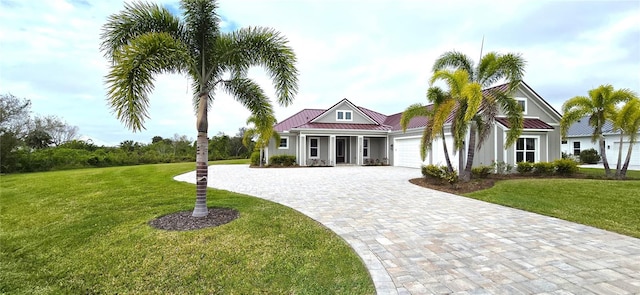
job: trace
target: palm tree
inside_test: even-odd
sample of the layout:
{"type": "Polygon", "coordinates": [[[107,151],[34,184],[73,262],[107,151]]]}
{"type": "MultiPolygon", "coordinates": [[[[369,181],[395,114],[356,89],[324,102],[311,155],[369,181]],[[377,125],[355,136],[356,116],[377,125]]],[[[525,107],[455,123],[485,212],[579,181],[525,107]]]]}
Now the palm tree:
{"type": "Polygon", "coordinates": [[[426,157],[426,152],[432,148],[432,142],[436,139],[436,135],[432,130],[439,130],[441,138],[443,139],[443,147],[447,168],[450,173],[454,170],[450,160],[444,129],[444,124],[447,118],[436,117],[436,115],[441,116],[454,110],[455,105],[455,101],[450,98],[449,94],[438,87],[430,87],[427,92],[427,98],[431,105],[427,106],[419,103],[409,106],[402,114],[400,122],[403,132],[405,132],[411,120],[416,117],[427,117],[428,120],[423,132],[420,149],[421,153],[421,158],[423,162],[426,157]]]}
{"type": "Polygon", "coordinates": [[[144,122],[148,117],[149,94],[153,89],[154,76],[164,73],[186,73],[192,81],[193,101],[197,116],[197,151],[196,159],[197,189],[194,217],[206,216],[208,212],[206,202],[208,138],[208,126],[207,113],[213,102],[215,91],[220,90],[230,94],[261,120],[266,120],[273,115],[272,104],[259,85],[247,77],[248,69],[253,66],[262,66],[273,80],[278,102],[283,106],[291,103],[297,91],[297,71],[295,67],[296,58],[286,39],[273,29],[259,27],[245,28],[229,33],[221,33],[216,0],[181,0],[181,9],[184,13],[182,18],[171,14],[167,9],[154,4],[139,2],[125,5],[124,10],[109,17],[103,28],[101,49],[112,64],[106,79],[108,90],[108,100],[116,116],[128,127],[134,131],[144,129],[144,122]]]}
{"type": "Polygon", "coordinates": [[[640,100],[636,97],[627,102],[616,115],[614,126],[620,129],[621,133],[618,160],[616,168],[616,177],[621,179],[626,178],[626,174],[631,157],[633,146],[638,141],[638,133],[640,133],[640,100]],[[622,150],[624,135],[627,135],[629,140],[629,145],[624,164],[621,168],[622,150]]]}
{"type": "Polygon", "coordinates": [[[507,133],[505,148],[507,148],[515,143],[522,132],[523,120],[522,110],[512,95],[522,80],[526,63],[520,55],[511,53],[503,54],[491,52],[481,57],[477,65],[467,56],[457,51],[451,51],[443,54],[434,62],[433,73],[446,69],[457,70],[463,70],[467,72],[469,82],[478,84],[482,88],[488,88],[497,82],[504,81],[508,83],[506,88],[495,87],[488,90],[482,98],[479,110],[481,112],[457,118],[452,125],[455,140],[461,144],[466,136],[467,126],[472,122],[469,131],[469,138],[466,164],[461,174],[464,180],[469,180],[476,149],[480,149],[490,134],[491,126],[495,123],[495,119],[501,108],[511,127],[507,133]]]}
{"type": "Polygon", "coordinates": [[[566,101],[562,107],[563,116],[561,122],[561,133],[563,138],[565,138],[569,127],[580,119],[585,116],[589,116],[589,125],[594,128],[592,135],[592,142],[599,141],[599,151],[602,158],[604,168],[607,177],[611,177],[611,171],[606,154],[604,137],[602,133],[602,129],[606,121],[614,119],[616,111],[616,106],[620,103],[628,101],[636,96],[630,89],[624,89],[614,90],[613,86],[607,84],[588,91],[588,96],[576,96],[566,101]]]}
{"type": "Polygon", "coordinates": [[[275,131],[273,127],[277,123],[275,117],[271,116],[266,119],[268,120],[259,120],[255,115],[251,115],[247,120],[247,124],[253,124],[253,127],[245,130],[242,141],[244,146],[249,147],[249,142],[255,138],[255,149],[259,150],[260,154],[259,166],[262,167],[264,150],[265,147],[267,147],[271,138],[274,138],[276,143],[280,143],[280,138],[279,134],[275,131]]]}

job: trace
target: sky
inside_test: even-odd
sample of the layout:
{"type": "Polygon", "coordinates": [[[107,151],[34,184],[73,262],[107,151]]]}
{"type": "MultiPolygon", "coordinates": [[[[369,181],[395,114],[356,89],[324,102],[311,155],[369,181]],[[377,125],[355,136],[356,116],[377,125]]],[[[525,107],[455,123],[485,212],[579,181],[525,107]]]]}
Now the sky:
{"type": "MultiPolygon", "coordinates": [[[[329,108],[345,97],[357,105],[389,115],[400,112],[413,103],[427,103],[425,95],[433,63],[443,52],[457,50],[477,60],[482,52],[519,53],[527,62],[524,81],[559,111],[563,102],[577,95],[587,95],[587,91],[605,83],[640,93],[640,1],[518,1],[300,0],[220,0],[217,12],[222,20],[221,26],[224,32],[251,26],[271,27],[286,36],[298,59],[299,91],[292,105],[283,107],[277,105],[271,81],[261,68],[252,69],[248,75],[259,83],[274,101],[277,120],[281,121],[305,108],[329,108]]],[[[107,103],[104,76],[109,72],[109,64],[99,49],[101,30],[109,15],[122,11],[125,2],[102,0],[0,0],[0,94],[10,94],[31,100],[33,114],[59,116],[70,125],[78,126],[81,139],[91,139],[95,144],[114,146],[125,140],[149,143],[154,136],[173,137],[175,133],[196,139],[195,119],[189,78],[183,75],[165,74],[156,77],[154,90],[150,96],[149,118],[143,131],[134,133],[118,120],[107,103]]],[[[222,133],[233,136],[245,123],[249,113],[229,95],[217,94],[209,115],[209,137],[222,133]]],[[[175,14],[180,14],[179,0],[156,0],[175,14]]]]}

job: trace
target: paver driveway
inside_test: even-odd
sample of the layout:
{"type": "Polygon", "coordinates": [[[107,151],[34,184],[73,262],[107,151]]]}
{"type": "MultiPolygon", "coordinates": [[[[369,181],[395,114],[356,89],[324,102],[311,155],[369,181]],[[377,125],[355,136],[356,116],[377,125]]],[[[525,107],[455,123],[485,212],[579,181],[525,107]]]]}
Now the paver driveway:
{"type": "MultiPolygon", "coordinates": [[[[244,165],[218,165],[209,167],[209,183],[211,187],[247,194],[274,201],[293,208],[322,223],[344,238],[362,258],[372,275],[378,294],[640,294],[640,240],[578,224],[423,188],[410,184],[407,179],[421,176],[419,170],[394,167],[363,167],[252,169],[244,165]]],[[[195,182],[194,172],[177,176],[177,180],[195,182]]]]}

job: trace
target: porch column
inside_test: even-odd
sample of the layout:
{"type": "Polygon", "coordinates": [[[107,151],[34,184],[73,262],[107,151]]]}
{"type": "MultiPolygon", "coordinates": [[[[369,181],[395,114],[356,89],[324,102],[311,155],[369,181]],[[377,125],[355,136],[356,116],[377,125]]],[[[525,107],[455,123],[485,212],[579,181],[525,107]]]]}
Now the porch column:
{"type": "Polygon", "coordinates": [[[331,135],[329,138],[329,150],[328,148],[329,154],[328,164],[331,166],[335,166],[336,154],[336,137],[335,135],[331,135]]]}
{"type": "Polygon", "coordinates": [[[385,153],[386,163],[384,164],[388,164],[390,163],[389,154],[389,150],[390,146],[389,145],[389,140],[388,136],[386,137],[385,138],[385,153]]]}
{"type": "Polygon", "coordinates": [[[306,166],[306,136],[304,135],[300,135],[299,142],[300,152],[299,165],[302,166],[306,166]]]}
{"type": "Polygon", "coordinates": [[[357,154],[356,163],[358,165],[363,165],[363,151],[362,153],[363,147],[363,136],[358,136],[357,139],[356,156],[357,154]]]}

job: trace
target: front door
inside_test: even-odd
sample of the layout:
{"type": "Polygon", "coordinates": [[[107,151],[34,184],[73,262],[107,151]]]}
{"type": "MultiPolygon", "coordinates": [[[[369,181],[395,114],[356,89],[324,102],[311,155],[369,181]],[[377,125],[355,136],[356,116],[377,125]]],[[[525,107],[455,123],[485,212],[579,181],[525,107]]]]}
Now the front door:
{"type": "Polygon", "coordinates": [[[336,163],[345,163],[345,145],[346,143],[344,138],[337,138],[336,141],[336,163]]]}

